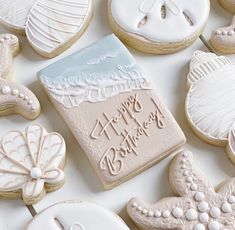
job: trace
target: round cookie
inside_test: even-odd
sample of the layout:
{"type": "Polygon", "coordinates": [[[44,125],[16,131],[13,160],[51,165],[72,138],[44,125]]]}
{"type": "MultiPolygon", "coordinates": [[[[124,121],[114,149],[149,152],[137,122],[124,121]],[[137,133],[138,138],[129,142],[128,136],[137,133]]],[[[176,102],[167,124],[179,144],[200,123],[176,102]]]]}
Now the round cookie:
{"type": "Polygon", "coordinates": [[[28,224],[27,230],[41,230],[43,225],[47,230],[55,230],[59,229],[72,230],[102,230],[106,229],[113,230],[130,230],[120,217],[113,213],[95,204],[84,202],[69,201],[65,201],[54,205],[44,210],[33,218],[33,220],[28,224]]]}
{"type": "Polygon", "coordinates": [[[200,35],[205,25],[209,15],[210,7],[210,2],[207,0],[160,0],[109,0],[109,19],[112,29],[117,36],[130,46],[140,51],[148,53],[159,54],[164,54],[176,52],[192,44],[200,35]]]}
{"type": "Polygon", "coordinates": [[[228,58],[221,56],[217,56],[212,53],[205,53],[201,51],[196,51],[194,54],[190,64],[190,70],[187,78],[188,90],[185,106],[186,116],[189,123],[192,128],[197,134],[200,137],[207,142],[219,146],[227,146],[229,134],[235,122],[235,66],[228,58]]]}
{"type": "Polygon", "coordinates": [[[130,200],[127,206],[127,210],[130,217],[137,225],[141,229],[151,229],[156,230],[160,229],[169,230],[175,229],[180,230],[219,230],[223,229],[230,230],[234,230],[235,198],[235,179],[232,179],[227,182],[217,190],[215,190],[211,182],[194,167],[193,162],[193,155],[187,151],[177,154],[170,164],[169,173],[169,178],[171,186],[175,194],[174,197],[165,198],[154,204],[148,204],[140,199],[136,198],[130,200]]]}
{"type": "Polygon", "coordinates": [[[210,41],[213,47],[218,51],[222,53],[231,54],[235,53],[235,15],[230,26],[219,28],[212,32],[211,40],[210,41]]]}
{"type": "Polygon", "coordinates": [[[9,29],[20,34],[25,34],[31,46],[41,55],[50,58],[57,56],[71,46],[84,32],[92,18],[92,0],[49,0],[18,0],[10,1],[0,0],[0,23],[9,29]]]}
{"type": "Polygon", "coordinates": [[[5,198],[22,198],[26,204],[33,204],[41,200],[45,193],[59,189],[64,183],[65,178],[63,170],[66,156],[66,149],[63,137],[57,133],[48,133],[45,129],[38,125],[30,125],[24,132],[16,131],[9,132],[2,138],[0,148],[0,197],[5,198]]]}
{"type": "Polygon", "coordinates": [[[235,13],[235,0],[219,0],[219,2],[223,8],[232,13],[235,13]]]}

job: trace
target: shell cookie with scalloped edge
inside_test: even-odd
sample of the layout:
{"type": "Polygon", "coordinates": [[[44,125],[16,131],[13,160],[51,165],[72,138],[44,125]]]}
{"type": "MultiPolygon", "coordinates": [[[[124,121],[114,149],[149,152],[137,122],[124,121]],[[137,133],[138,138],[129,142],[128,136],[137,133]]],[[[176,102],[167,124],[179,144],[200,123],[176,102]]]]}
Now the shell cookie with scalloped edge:
{"type": "Polygon", "coordinates": [[[223,8],[232,13],[235,13],[235,0],[219,0],[219,2],[223,8]]]}
{"type": "Polygon", "coordinates": [[[128,45],[140,51],[148,53],[159,54],[163,54],[172,53],[183,49],[192,44],[201,34],[206,24],[209,15],[210,7],[210,0],[127,0],[109,0],[109,19],[113,32],[124,42],[128,45]]]}
{"type": "Polygon", "coordinates": [[[169,178],[170,184],[176,196],[165,198],[154,204],[148,204],[140,199],[139,198],[135,198],[130,201],[127,206],[127,210],[130,217],[141,229],[156,230],[171,230],[175,229],[180,230],[235,230],[235,179],[231,179],[225,183],[217,190],[213,187],[212,183],[193,166],[193,155],[189,152],[185,151],[176,155],[170,164],[169,173],[169,178]]]}
{"type": "Polygon", "coordinates": [[[79,39],[88,26],[93,14],[92,11],[92,0],[15,0],[14,1],[8,0],[0,0],[0,23],[4,25],[7,28],[13,31],[21,34],[25,34],[30,44],[35,50],[38,53],[43,56],[50,58],[57,56],[68,48],[79,39]]]}
{"type": "Polygon", "coordinates": [[[112,212],[104,208],[92,203],[75,201],[63,201],[65,202],[58,203],[44,210],[34,217],[32,221],[31,220],[27,227],[27,230],[41,230],[42,226],[45,226],[47,230],[57,230],[61,229],[66,230],[106,230],[130,230],[121,218],[112,212]]]}
{"type": "Polygon", "coordinates": [[[60,188],[64,183],[65,178],[63,170],[66,157],[66,150],[64,138],[60,134],[53,132],[54,133],[49,133],[42,127],[38,125],[30,125],[24,132],[16,131],[12,131],[3,136],[0,146],[0,198],[22,198],[25,204],[32,204],[36,203],[42,199],[46,192],[51,192],[60,188]]]}
{"type": "Polygon", "coordinates": [[[0,116],[3,116],[13,114],[18,114],[22,116],[27,119],[31,120],[35,119],[39,116],[40,112],[40,104],[38,100],[31,90],[22,85],[18,83],[13,82],[9,80],[11,78],[13,66],[13,57],[17,55],[19,51],[19,45],[18,38],[11,34],[1,34],[0,37],[0,116]]]}

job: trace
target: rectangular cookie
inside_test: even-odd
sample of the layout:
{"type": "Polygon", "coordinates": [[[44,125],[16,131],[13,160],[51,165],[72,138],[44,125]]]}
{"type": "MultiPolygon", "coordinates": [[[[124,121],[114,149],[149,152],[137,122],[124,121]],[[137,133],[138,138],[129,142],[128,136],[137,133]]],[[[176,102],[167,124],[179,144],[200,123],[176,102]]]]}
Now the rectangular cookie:
{"type": "Polygon", "coordinates": [[[58,112],[59,112],[86,154],[106,189],[109,189],[127,180],[153,165],[167,156],[180,147],[185,143],[185,137],[182,131],[166,107],[160,100],[131,55],[125,47],[113,34],[86,48],[49,66],[38,73],[39,80],[58,112]]]}

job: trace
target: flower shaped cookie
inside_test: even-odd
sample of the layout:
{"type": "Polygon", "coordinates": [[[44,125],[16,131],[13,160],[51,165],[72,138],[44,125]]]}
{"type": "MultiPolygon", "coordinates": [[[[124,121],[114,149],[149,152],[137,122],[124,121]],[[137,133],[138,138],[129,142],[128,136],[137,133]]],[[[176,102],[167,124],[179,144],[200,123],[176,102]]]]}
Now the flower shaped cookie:
{"type": "Polygon", "coordinates": [[[0,196],[4,197],[13,198],[18,197],[22,195],[23,199],[26,204],[30,204],[38,202],[42,197],[46,191],[50,192],[55,190],[62,186],[64,182],[64,172],[61,170],[64,166],[65,159],[66,155],[65,144],[63,137],[57,133],[49,133],[43,128],[37,125],[33,125],[28,127],[25,132],[14,131],[10,132],[3,137],[0,148],[0,196]]]}
{"type": "Polygon", "coordinates": [[[161,230],[159,229],[171,230],[175,229],[180,230],[218,230],[222,229],[230,230],[235,229],[235,179],[232,179],[226,183],[216,192],[213,186],[198,170],[193,167],[193,155],[189,152],[182,152],[175,157],[170,165],[169,176],[171,186],[177,197],[166,198],[153,205],[147,204],[141,200],[136,198],[131,200],[128,205],[128,213],[132,220],[142,229],[161,230]]]}

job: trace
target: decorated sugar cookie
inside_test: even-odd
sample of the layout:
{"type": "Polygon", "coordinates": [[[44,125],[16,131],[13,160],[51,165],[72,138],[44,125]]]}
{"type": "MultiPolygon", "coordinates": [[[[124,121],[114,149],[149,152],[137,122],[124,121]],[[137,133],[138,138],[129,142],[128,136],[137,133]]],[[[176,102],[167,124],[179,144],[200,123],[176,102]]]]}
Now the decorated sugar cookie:
{"type": "Polygon", "coordinates": [[[11,34],[2,34],[0,37],[0,116],[11,114],[19,114],[26,118],[31,120],[37,118],[40,113],[40,104],[38,100],[34,94],[27,88],[22,85],[8,80],[11,77],[13,57],[18,53],[19,49],[19,45],[18,38],[11,34]]]}
{"type": "Polygon", "coordinates": [[[26,0],[28,1],[20,0],[8,1],[0,0],[0,22],[6,27],[18,33],[25,33],[31,46],[41,55],[50,58],[58,55],[72,45],[83,33],[91,20],[92,12],[91,0],[26,0]]]}
{"type": "Polygon", "coordinates": [[[205,25],[209,15],[210,4],[209,0],[130,0],[109,0],[109,20],[114,33],[122,40],[130,46],[138,50],[149,53],[160,54],[172,53],[180,50],[192,44],[200,35],[205,25]]]}
{"type": "Polygon", "coordinates": [[[188,121],[195,132],[204,140],[215,145],[222,146],[227,145],[229,134],[235,122],[235,103],[233,99],[235,95],[235,67],[228,58],[221,56],[217,56],[212,53],[205,53],[200,51],[196,51],[192,59],[188,76],[188,91],[185,108],[188,121]]]}
{"type": "Polygon", "coordinates": [[[41,230],[43,225],[47,230],[56,230],[60,229],[69,230],[103,230],[107,229],[112,230],[129,230],[129,229],[122,219],[115,214],[95,204],[84,202],[68,201],[56,204],[46,209],[34,217],[32,221],[28,224],[27,230],[41,230]]]}
{"type": "Polygon", "coordinates": [[[233,13],[235,13],[235,0],[219,0],[220,4],[227,10],[233,13]]]}
{"type": "Polygon", "coordinates": [[[43,87],[54,105],[65,121],[82,147],[99,176],[105,188],[111,188],[143,171],[170,154],[184,144],[185,138],[183,133],[174,119],[166,107],[161,101],[152,88],[141,69],[137,65],[134,59],[120,41],[114,35],[110,35],[91,46],[81,51],[61,60],[39,72],[38,75],[43,87]]]}
{"type": "Polygon", "coordinates": [[[211,43],[214,48],[218,51],[222,53],[229,53],[227,54],[235,53],[235,17],[234,15],[231,26],[219,28],[214,31],[213,32],[211,38],[211,43]]]}
{"type": "Polygon", "coordinates": [[[176,196],[174,197],[165,198],[154,204],[150,205],[139,199],[135,198],[130,201],[127,207],[128,213],[132,220],[142,229],[161,230],[159,229],[170,230],[176,229],[181,230],[233,230],[235,226],[234,218],[235,214],[235,179],[232,179],[224,184],[220,189],[216,191],[213,186],[193,165],[193,155],[189,152],[181,152],[173,159],[169,169],[169,181],[176,196]]]}
{"type": "Polygon", "coordinates": [[[0,197],[5,198],[13,198],[22,197],[26,205],[27,204],[32,204],[41,200],[45,193],[53,191],[61,187],[64,183],[64,172],[62,171],[65,162],[66,152],[65,143],[63,137],[57,133],[48,133],[43,127],[36,125],[30,125],[24,132],[16,131],[9,132],[2,138],[0,148],[0,197]]]}

